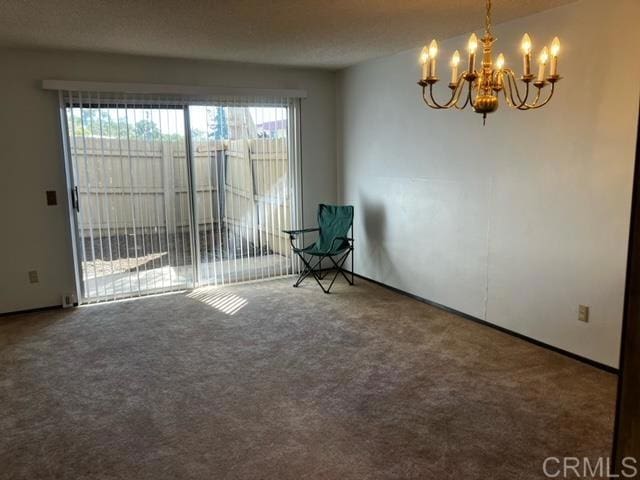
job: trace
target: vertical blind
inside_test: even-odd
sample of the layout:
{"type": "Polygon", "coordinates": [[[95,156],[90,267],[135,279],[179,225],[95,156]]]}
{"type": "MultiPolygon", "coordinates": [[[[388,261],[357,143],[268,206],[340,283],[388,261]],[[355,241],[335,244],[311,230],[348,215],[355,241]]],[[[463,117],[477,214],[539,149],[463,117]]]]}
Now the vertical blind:
{"type": "Polygon", "coordinates": [[[284,230],[298,225],[300,186],[299,182],[297,100],[289,98],[259,97],[217,97],[203,98],[95,92],[63,91],[60,95],[69,183],[73,194],[74,232],[82,303],[109,300],[204,285],[216,285],[269,278],[295,273],[299,267],[292,255],[284,230]]]}

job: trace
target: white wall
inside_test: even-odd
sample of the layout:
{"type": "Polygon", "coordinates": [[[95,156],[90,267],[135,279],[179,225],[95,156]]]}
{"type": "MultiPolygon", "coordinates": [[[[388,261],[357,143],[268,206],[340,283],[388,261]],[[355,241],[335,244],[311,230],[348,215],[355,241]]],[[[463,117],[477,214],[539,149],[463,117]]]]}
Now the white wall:
{"type": "MultiPolygon", "coordinates": [[[[619,346],[638,103],[640,36],[636,23],[640,15],[640,3],[635,0],[582,1],[494,27],[498,47],[514,70],[522,67],[517,45],[525,30],[531,35],[536,49],[558,34],[562,42],[560,72],[565,79],[558,84],[557,95],[547,107],[533,112],[512,111],[504,105],[483,124],[479,115],[469,111],[435,111],[423,107],[417,84],[419,48],[343,70],[338,77],[338,161],[339,197],[356,206],[356,264],[358,273],[555,346],[612,366],[617,366],[619,346]],[[589,324],[577,320],[578,303],[592,307],[589,324]]],[[[447,78],[447,59],[456,48],[463,52],[468,34],[441,43],[440,76],[447,78]]],[[[442,81],[437,88],[440,97],[446,95],[447,87],[442,81]]]]}
{"type": "Polygon", "coordinates": [[[0,51],[2,105],[0,109],[0,147],[2,167],[0,173],[0,313],[60,304],[61,293],[74,291],[71,244],[67,220],[63,158],[61,154],[57,94],[41,90],[41,80],[48,78],[78,80],[165,83],[192,85],[307,89],[308,96],[301,105],[304,220],[314,222],[317,203],[336,201],[335,86],[335,73],[318,70],[309,70],[117,55],[8,49],[0,51]],[[58,207],[46,207],[45,190],[57,189],[59,200],[58,207]],[[27,272],[34,269],[39,271],[40,284],[29,284],[27,272]]]}

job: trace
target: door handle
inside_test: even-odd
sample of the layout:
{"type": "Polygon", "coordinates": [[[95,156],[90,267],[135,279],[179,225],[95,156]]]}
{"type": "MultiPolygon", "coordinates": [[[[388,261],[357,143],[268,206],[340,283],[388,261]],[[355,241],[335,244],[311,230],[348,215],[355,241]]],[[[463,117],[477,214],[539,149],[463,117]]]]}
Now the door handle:
{"type": "Polygon", "coordinates": [[[72,205],[76,212],[79,212],[79,202],[78,187],[74,186],[71,192],[72,194],[72,205]]]}

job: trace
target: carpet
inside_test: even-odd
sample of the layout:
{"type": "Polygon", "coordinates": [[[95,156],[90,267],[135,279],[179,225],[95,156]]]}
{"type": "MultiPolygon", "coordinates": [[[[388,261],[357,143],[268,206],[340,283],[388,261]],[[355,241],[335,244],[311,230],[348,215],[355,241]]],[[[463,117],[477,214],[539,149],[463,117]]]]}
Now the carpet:
{"type": "Polygon", "coordinates": [[[548,456],[600,457],[610,454],[616,387],[616,376],[362,280],[350,287],[339,281],[328,296],[310,282],[295,290],[289,278],[76,308],[10,316],[0,319],[0,479],[297,479],[543,479],[542,462],[548,456]]]}

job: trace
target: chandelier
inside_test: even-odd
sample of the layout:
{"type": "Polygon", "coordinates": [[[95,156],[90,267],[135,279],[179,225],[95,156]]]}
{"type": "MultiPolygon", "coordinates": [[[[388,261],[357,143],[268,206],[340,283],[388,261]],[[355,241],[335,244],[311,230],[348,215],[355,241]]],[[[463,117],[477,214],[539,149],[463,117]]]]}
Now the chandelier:
{"type": "Polygon", "coordinates": [[[514,70],[505,66],[505,58],[502,53],[498,55],[494,65],[492,57],[492,46],[496,40],[491,33],[491,0],[486,0],[485,33],[479,40],[482,46],[482,60],[480,69],[476,70],[476,53],[478,46],[478,38],[473,32],[468,41],[468,68],[459,74],[460,53],[456,50],[453,55],[450,63],[451,69],[451,80],[448,86],[451,91],[451,98],[445,103],[441,104],[436,101],[433,94],[433,87],[439,80],[436,74],[436,59],[438,52],[437,40],[432,40],[429,47],[425,46],[420,55],[420,62],[422,66],[422,75],[418,83],[422,88],[422,96],[426,105],[435,109],[465,109],[469,104],[474,111],[483,115],[483,125],[487,115],[498,109],[498,95],[502,92],[508,105],[519,110],[530,110],[540,108],[547,104],[553,96],[555,85],[561,78],[558,73],[558,57],[560,46],[559,37],[554,38],[549,49],[545,46],[541,51],[538,58],[538,71],[535,77],[531,72],[531,64],[532,44],[529,35],[525,33],[522,39],[521,46],[523,62],[523,72],[520,78],[524,85],[519,87],[514,70]],[[549,63],[549,75],[545,76],[547,63],[549,63]]]}

